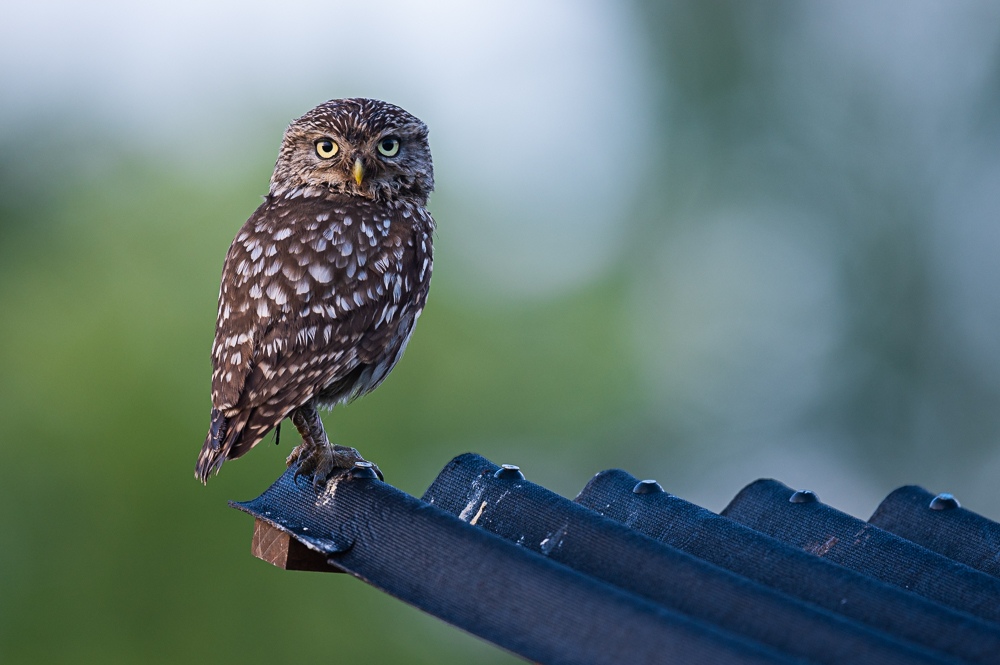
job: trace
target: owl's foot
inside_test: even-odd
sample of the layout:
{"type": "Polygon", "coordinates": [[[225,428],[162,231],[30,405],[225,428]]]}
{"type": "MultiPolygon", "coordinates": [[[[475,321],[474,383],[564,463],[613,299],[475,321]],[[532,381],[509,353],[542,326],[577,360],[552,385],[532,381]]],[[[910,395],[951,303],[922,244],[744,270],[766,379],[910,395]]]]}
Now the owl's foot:
{"type": "Polygon", "coordinates": [[[314,445],[309,442],[304,442],[295,448],[286,459],[286,465],[290,467],[297,462],[298,466],[293,478],[297,482],[299,476],[312,477],[314,488],[329,477],[336,467],[331,449],[329,444],[314,445]]]}
{"type": "MultiPolygon", "coordinates": [[[[355,462],[366,461],[354,448],[324,443],[315,446],[305,442],[295,448],[286,459],[286,465],[290,467],[297,461],[299,465],[295,473],[295,480],[300,476],[312,477],[314,487],[325,481],[332,475],[336,473],[344,473],[355,466],[355,462]]],[[[380,480],[384,479],[383,474],[375,464],[373,467],[380,480]]]]}
{"type": "MultiPolygon", "coordinates": [[[[299,462],[295,474],[296,481],[299,475],[312,477],[314,487],[323,482],[333,473],[346,471],[354,467],[355,463],[365,461],[355,448],[330,444],[318,412],[313,402],[308,402],[293,412],[292,419],[304,442],[293,450],[286,460],[287,467],[299,462]]],[[[378,478],[383,479],[383,473],[374,465],[378,478]]]]}

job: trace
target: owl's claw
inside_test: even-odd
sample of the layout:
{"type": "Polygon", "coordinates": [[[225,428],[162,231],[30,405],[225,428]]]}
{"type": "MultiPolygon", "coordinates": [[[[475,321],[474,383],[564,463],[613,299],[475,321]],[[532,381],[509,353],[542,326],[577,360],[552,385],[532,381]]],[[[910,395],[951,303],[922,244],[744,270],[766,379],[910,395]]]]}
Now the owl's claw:
{"type": "MultiPolygon", "coordinates": [[[[333,454],[335,459],[343,461],[344,466],[336,465],[340,468],[348,469],[353,468],[356,462],[367,462],[355,448],[333,444],[333,454]]],[[[373,464],[373,469],[376,473],[379,479],[384,481],[383,474],[377,465],[373,464]]]]}
{"type": "MultiPolygon", "coordinates": [[[[366,461],[356,449],[345,446],[324,444],[314,446],[304,443],[296,447],[286,459],[286,466],[290,467],[298,461],[298,466],[293,477],[296,482],[299,476],[312,477],[314,488],[324,482],[334,473],[344,473],[355,466],[355,462],[366,461]]],[[[377,465],[372,465],[380,480],[384,480],[383,474],[377,465]]]]}
{"type": "Polygon", "coordinates": [[[335,467],[333,455],[329,445],[323,445],[315,446],[304,443],[296,447],[286,460],[286,465],[290,466],[298,461],[293,479],[297,484],[298,476],[312,477],[314,488],[328,478],[335,467]]]}

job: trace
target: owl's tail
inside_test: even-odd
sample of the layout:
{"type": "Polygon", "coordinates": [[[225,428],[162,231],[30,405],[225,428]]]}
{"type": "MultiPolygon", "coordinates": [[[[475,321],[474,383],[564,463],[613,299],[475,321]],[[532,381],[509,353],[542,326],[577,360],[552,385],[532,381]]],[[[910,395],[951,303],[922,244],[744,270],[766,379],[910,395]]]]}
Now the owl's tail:
{"type": "Polygon", "coordinates": [[[211,412],[211,422],[208,434],[199,455],[195,470],[195,477],[203,483],[207,484],[209,476],[218,472],[228,456],[229,451],[245,426],[251,410],[244,410],[231,419],[217,409],[213,408],[211,412]]]}

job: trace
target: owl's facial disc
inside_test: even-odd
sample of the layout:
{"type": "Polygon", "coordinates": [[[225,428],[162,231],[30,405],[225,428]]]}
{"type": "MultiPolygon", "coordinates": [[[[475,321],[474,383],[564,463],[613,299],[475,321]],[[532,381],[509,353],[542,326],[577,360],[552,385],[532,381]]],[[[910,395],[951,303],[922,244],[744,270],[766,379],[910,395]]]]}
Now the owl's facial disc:
{"type": "Polygon", "coordinates": [[[317,107],[292,123],[286,131],[272,177],[270,191],[271,195],[320,196],[333,192],[375,200],[411,199],[424,204],[433,188],[433,168],[425,124],[401,109],[377,100],[346,99],[333,100],[317,107]]]}

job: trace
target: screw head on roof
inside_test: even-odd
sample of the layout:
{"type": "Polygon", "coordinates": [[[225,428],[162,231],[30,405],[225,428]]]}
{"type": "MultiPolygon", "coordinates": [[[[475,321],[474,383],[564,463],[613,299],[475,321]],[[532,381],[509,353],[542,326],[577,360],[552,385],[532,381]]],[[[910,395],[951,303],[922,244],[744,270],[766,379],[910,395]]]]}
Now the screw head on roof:
{"type": "Polygon", "coordinates": [[[517,465],[507,464],[502,464],[500,469],[497,470],[494,474],[494,478],[505,480],[524,480],[525,477],[517,465]]]}
{"type": "Polygon", "coordinates": [[[378,477],[373,463],[366,461],[357,461],[354,465],[350,472],[351,479],[377,479],[378,477]]]}
{"type": "Polygon", "coordinates": [[[646,479],[638,482],[633,488],[632,492],[635,494],[648,494],[663,493],[664,491],[661,485],[656,480],[650,479],[646,479]]]}
{"type": "Polygon", "coordinates": [[[950,493],[940,493],[929,503],[929,508],[936,511],[949,510],[960,508],[961,506],[958,500],[950,493]]]}
{"type": "Polygon", "coordinates": [[[816,494],[809,490],[798,490],[789,498],[789,502],[798,504],[813,503],[818,502],[819,500],[816,494]]]}

